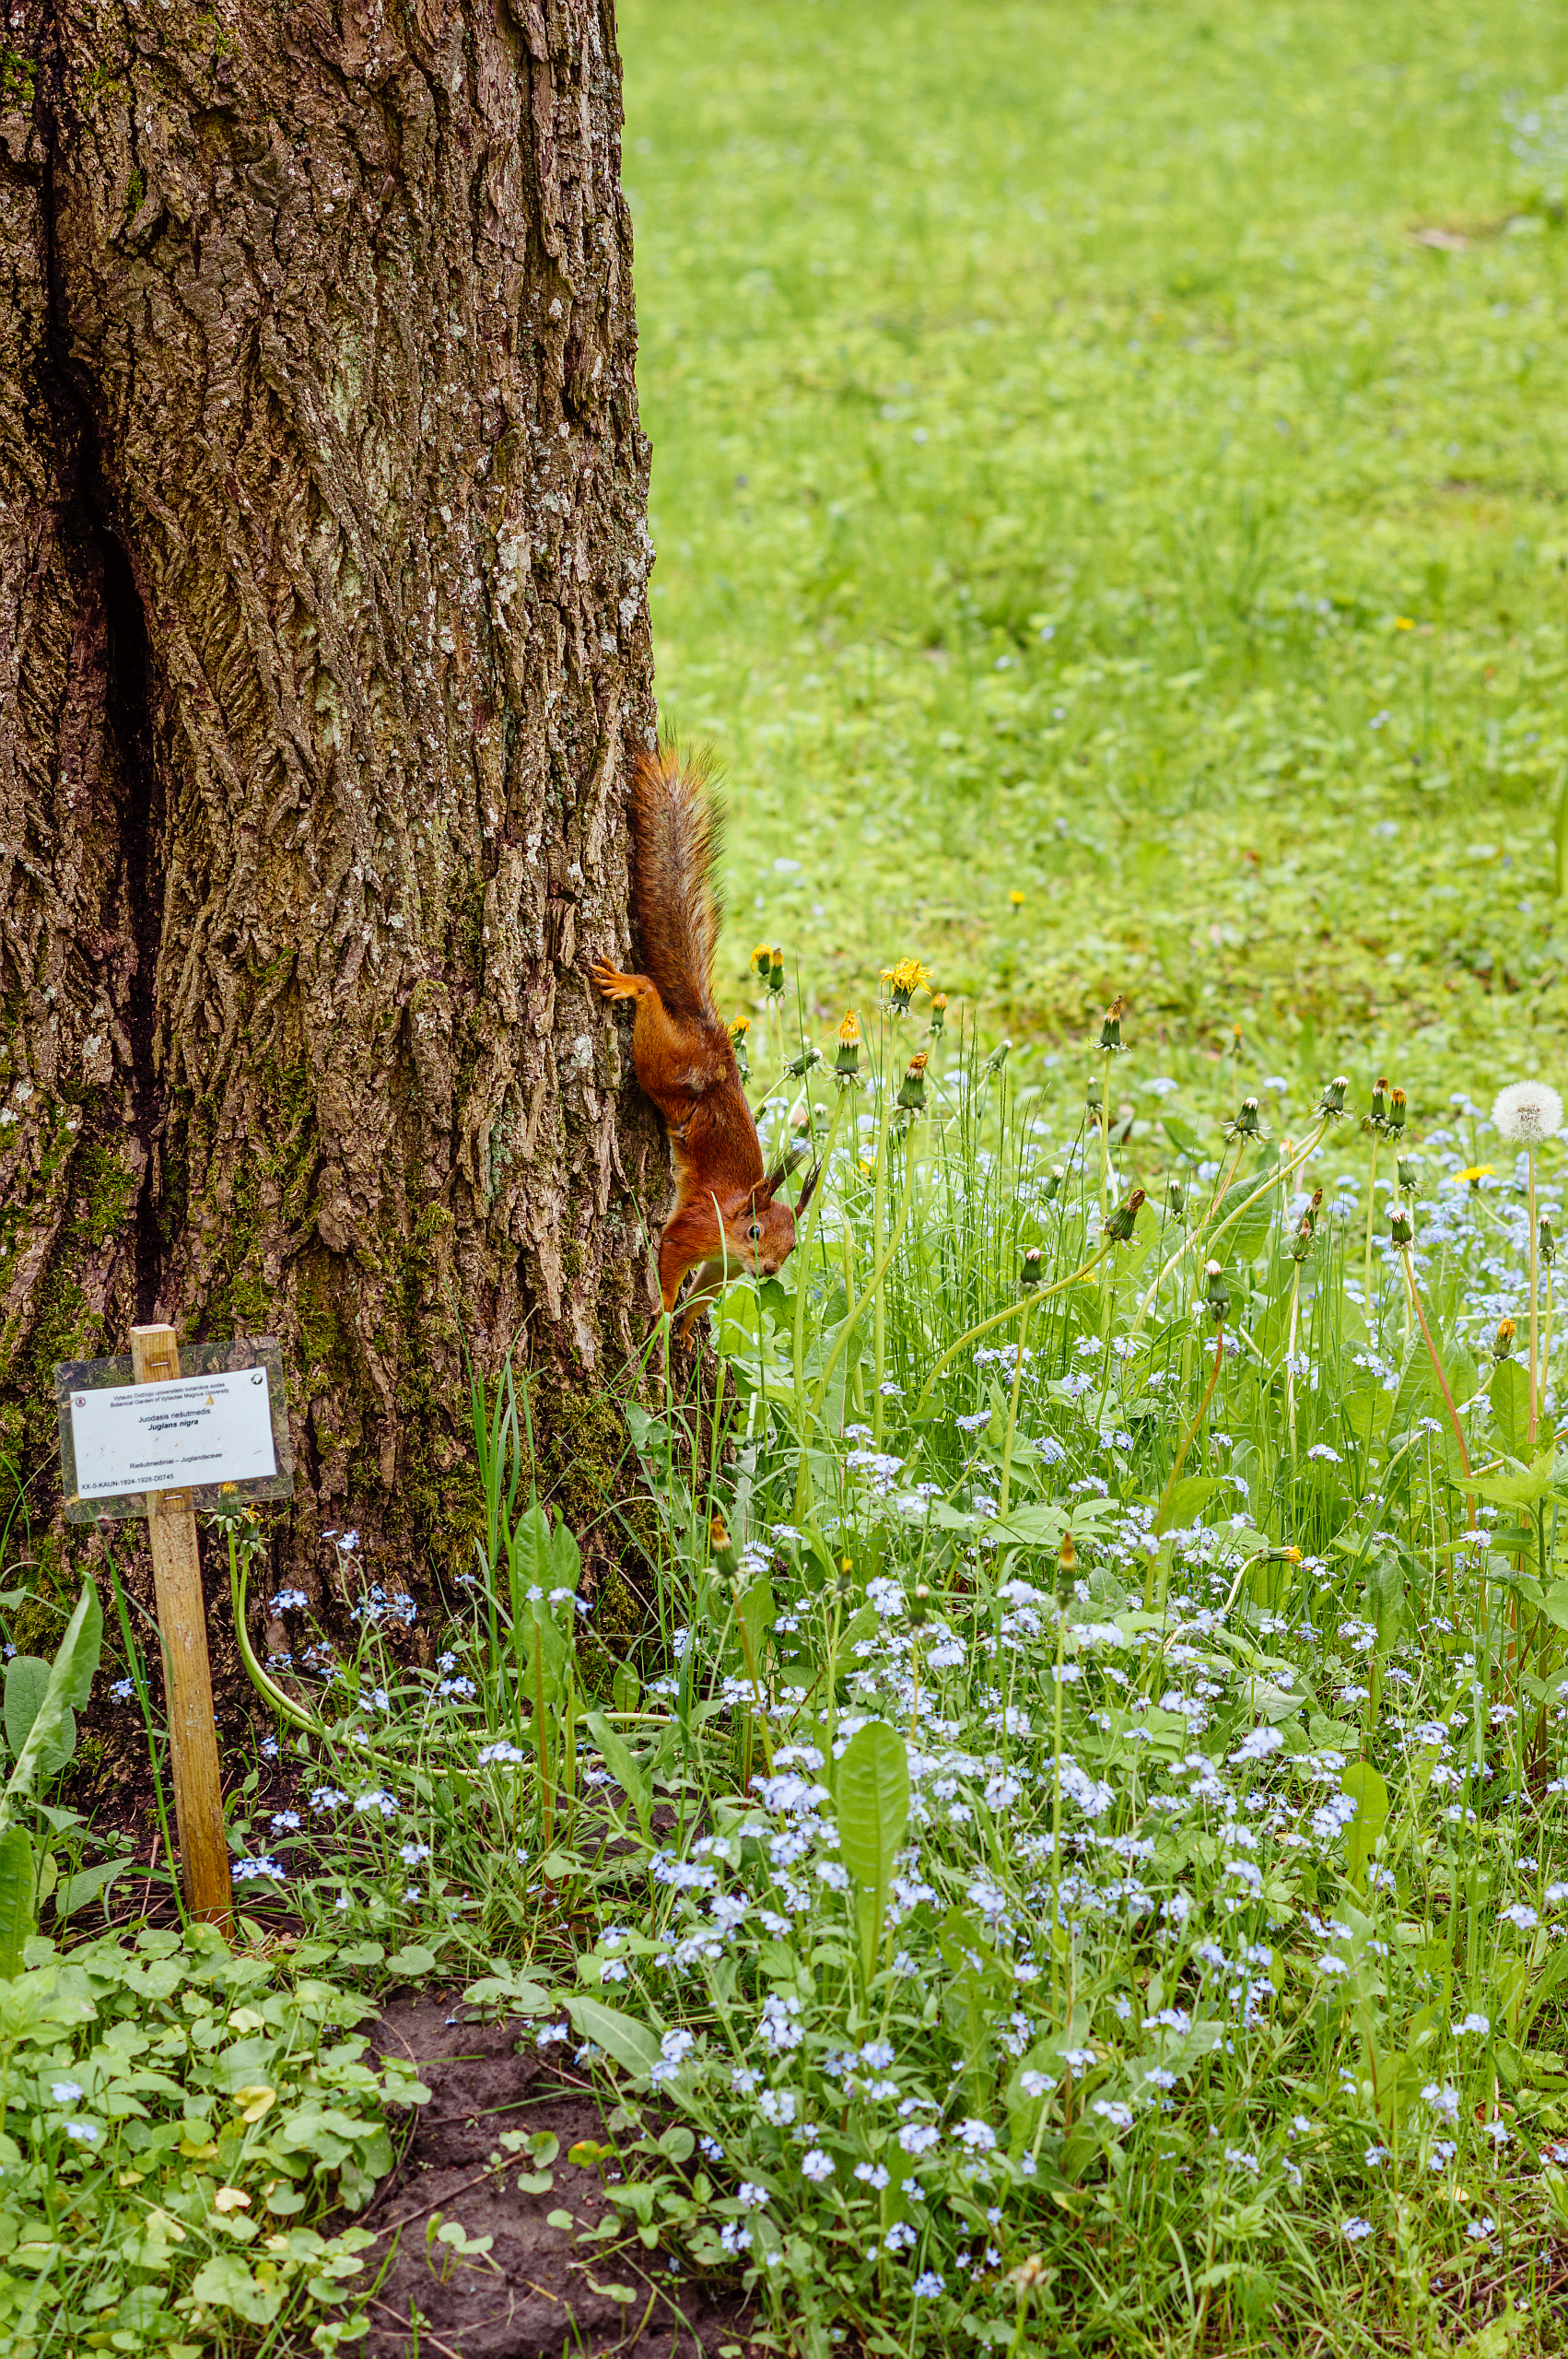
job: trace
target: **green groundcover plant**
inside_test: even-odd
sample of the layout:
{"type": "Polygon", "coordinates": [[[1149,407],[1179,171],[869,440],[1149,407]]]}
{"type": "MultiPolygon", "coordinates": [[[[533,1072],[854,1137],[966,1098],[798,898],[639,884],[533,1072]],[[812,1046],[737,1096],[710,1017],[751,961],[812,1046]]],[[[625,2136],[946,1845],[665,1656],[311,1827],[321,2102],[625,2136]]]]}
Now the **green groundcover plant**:
{"type": "Polygon", "coordinates": [[[312,1941],[287,1952],[237,1954],[213,1928],[192,1924],[183,1934],[154,1930],[89,1941],[61,1956],[50,1938],[31,1936],[21,1970],[0,1981],[0,2077],[7,2125],[0,2137],[0,2330],[6,2350],[203,2352],[221,2348],[335,2351],[368,2277],[369,2236],[345,2222],[393,2163],[386,2108],[421,2102],[429,2093],[395,2063],[370,2058],[354,2025],[369,2009],[365,1999],[312,1971],[331,1962],[332,1945],[312,1941]]]}

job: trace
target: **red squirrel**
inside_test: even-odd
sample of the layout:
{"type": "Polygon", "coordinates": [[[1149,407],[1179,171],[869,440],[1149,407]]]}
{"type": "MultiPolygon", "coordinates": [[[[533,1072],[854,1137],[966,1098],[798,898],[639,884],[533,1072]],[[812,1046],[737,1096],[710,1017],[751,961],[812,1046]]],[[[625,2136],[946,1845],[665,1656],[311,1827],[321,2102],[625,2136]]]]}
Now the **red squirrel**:
{"type": "Polygon", "coordinates": [[[673,747],[637,763],[632,799],[634,924],[645,972],[626,976],[603,959],[592,962],[593,979],[605,998],[636,1003],[631,1051],[638,1083],[664,1117],[670,1136],[677,1195],[661,1238],[659,1266],[663,1309],[670,1314],[687,1273],[697,1268],[699,1278],[679,1332],[684,1340],[697,1311],[729,1278],[743,1272],[774,1274],[795,1247],[797,1213],[803,1213],[818,1174],[809,1176],[794,1210],[779,1195],[788,1166],[766,1173],[757,1131],[742,1086],[731,1037],[712,1000],[712,968],[722,914],[714,878],[722,827],[701,761],[682,767],[673,747]]]}

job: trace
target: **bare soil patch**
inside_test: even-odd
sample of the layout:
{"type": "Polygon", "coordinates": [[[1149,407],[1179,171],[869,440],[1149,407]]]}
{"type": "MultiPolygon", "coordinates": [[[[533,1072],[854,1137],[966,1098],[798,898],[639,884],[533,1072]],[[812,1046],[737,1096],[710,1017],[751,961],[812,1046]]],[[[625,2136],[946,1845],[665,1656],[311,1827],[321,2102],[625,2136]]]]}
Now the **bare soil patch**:
{"type": "Polygon", "coordinates": [[[416,2116],[399,2167],[373,2198],[362,2223],[395,2250],[371,2306],[366,2359],[573,2359],[620,2353],[658,2359],[751,2359],[750,2315],[738,2289],[698,2281],[660,2246],[649,2250],[634,2236],[581,2249],[576,2232],[597,2225],[610,2208],[598,2173],[568,2163],[568,2151],[579,2140],[609,2142],[604,2115],[591,2088],[551,2050],[538,2051],[530,2027],[518,2022],[475,2024],[452,1995],[434,1991],[393,2001],[370,2034],[379,2051],[415,2063],[432,2095],[416,2116]],[[497,2140],[509,2130],[554,2132],[560,2142],[548,2189],[520,2189],[519,2180],[537,2174],[527,2154],[502,2154],[497,2140]],[[437,2214],[493,2243],[483,2259],[460,2261],[431,2237],[437,2214]],[[570,2212],[574,2226],[552,2225],[550,2213],[570,2212]]]}

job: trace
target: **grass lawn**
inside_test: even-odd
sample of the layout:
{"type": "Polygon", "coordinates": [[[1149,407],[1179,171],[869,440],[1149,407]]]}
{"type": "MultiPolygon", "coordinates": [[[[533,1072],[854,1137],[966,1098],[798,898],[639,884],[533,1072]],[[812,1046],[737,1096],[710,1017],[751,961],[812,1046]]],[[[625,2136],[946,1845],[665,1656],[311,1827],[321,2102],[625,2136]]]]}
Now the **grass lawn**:
{"type": "Polygon", "coordinates": [[[654,623],[664,718],[720,751],[731,778],[734,979],[759,933],[787,944],[824,1018],[904,949],[1020,1037],[1068,1039],[1119,988],[1146,1038],[1219,1048],[1241,1022],[1262,1070],[1391,1065],[1429,1096],[1551,1061],[1564,1005],[1552,828],[1564,757],[1564,236],[1540,201],[1551,173],[1513,155],[1507,113],[1568,83],[1568,19],[1528,5],[1106,6],[624,0],[627,184],[636,219],[643,413],[653,444],[654,623]]]}

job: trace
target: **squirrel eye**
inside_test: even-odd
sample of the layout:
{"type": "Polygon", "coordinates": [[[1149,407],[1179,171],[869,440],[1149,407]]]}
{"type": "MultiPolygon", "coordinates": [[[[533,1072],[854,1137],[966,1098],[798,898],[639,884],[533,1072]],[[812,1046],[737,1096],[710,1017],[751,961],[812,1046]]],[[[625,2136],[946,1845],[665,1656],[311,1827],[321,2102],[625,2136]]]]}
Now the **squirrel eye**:
{"type": "Polygon", "coordinates": [[[761,1225],[758,1221],[754,1220],[750,1225],[747,1233],[750,1239],[755,1241],[760,1238],[762,1233],[761,1225]]]}

